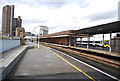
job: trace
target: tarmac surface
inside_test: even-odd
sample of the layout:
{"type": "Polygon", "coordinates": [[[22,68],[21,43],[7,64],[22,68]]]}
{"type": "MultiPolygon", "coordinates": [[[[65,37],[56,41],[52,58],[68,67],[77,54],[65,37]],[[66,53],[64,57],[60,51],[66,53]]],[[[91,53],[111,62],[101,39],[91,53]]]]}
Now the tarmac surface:
{"type": "Polygon", "coordinates": [[[13,69],[9,76],[8,75],[7,79],[17,81],[19,79],[24,79],[26,81],[28,79],[33,79],[33,81],[40,79],[78,79],[84,81],[82,80],[95,81],[115,81],[117,80],[110,78],[112,77],[107,76],[92,68],[87,66],[86,65],[75,60],[67,56],[66,55],[66,54],[54,49],[47,47],[41,45],[39,49],[38,48],[30,49],[29,49],[19,63],[13,69]]]}

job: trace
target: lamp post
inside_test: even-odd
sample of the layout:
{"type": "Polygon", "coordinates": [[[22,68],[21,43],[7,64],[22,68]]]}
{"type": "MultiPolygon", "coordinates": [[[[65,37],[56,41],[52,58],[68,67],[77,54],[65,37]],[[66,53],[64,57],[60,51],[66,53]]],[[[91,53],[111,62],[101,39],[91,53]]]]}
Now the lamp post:
{"type": "MultiPolygon", "coordinates": [[[[39,43],[40,37],[40,28],[39,29],[38,40],[38,48],[40,48],[40,43],[39,45],[40,41],[39,43]]],[[[38,26],[40,27],[42,26],[38,26]]]]}
{"type": "Polygon", "coordinates": [[[38,39],[38,48],[40,48],[40,43],[39,45],[40,41],[39,43],[40,37],[40,30],[41,26],[38,26],[33,29],[33,32],[35,28],[39,27],[38,39]]]}

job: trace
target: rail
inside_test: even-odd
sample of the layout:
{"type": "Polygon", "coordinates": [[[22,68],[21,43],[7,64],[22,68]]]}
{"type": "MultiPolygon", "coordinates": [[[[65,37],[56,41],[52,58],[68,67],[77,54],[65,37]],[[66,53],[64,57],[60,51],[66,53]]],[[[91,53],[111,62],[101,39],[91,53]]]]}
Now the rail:
{"type": "Polygon", "coordinates": [[[88,49],[76,47],[62,45],[47,43],[40,43],[43,45],[59,50],[68,54],[78,59],[88,63],[89,64],[90,64],[109,73],[110,74],[120,77],[120,55],[116,54],[111,54],[110,52],[110,54],[107,52],[95,50],[88,49]]]}

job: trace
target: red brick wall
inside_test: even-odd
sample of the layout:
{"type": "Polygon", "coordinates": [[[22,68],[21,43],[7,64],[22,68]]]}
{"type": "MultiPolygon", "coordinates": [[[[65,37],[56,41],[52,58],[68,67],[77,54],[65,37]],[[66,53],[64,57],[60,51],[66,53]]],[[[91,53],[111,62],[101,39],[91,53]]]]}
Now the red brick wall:
{"type": "Polygon", "coordinates": [[[62,37],[58,38],[47,38],[39,40],[42,42],[45,42],[52,43],[65,45],[69,45],[69,38],[67,37],[62,37]]]}

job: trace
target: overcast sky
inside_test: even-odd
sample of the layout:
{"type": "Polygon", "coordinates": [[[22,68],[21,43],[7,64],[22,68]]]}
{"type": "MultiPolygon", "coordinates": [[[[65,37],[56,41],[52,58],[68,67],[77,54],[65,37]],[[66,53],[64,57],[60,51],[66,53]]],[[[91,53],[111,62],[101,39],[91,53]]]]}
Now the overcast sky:
{"type": "Polygon", "coordinates": [[[25,29],[25,31],[31,31],[35,28],[34,27],[41,25],[44,25],[49,27],[49,33],[53,33],[66,30],[70,30],[70,29],[74,30],[97,25],[106,23],[113,22],[118,20],[118,1],[120,0],[0,0],[0,29],[2,25],[2,10],[3,6],[8,5],[15,5],[15,17],[21,16],[22,20],[23,18],[22,27],[26,28],[25,29]]]}

